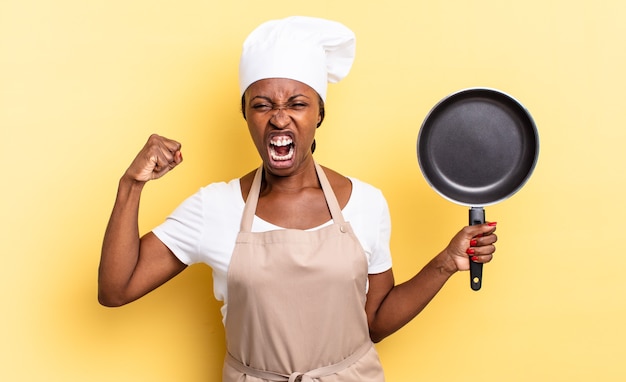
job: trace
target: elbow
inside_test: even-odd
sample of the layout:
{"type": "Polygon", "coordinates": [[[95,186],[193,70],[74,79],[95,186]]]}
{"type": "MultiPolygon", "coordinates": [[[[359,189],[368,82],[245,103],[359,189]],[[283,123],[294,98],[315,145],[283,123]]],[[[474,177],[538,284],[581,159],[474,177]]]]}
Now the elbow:
{"type": "Polygon", "coordinates": [[[120,294],[112,293],[102,288],[98,288],[98,294],[97,299],[99,304],[105,307],[119,307],[124,305],[129,302],[120,294]]]}
{"type": "Polygon", "coordinates": [[[127,286],[120,282],[106,277],[100,272],[98,276],[97,291],[97,300],[99,304],[105,307],[120,307],[130,302],[127,286]]]}
{"type": "Polygon", "coordinates": [[[99,304],[105,307],[111,307],[109,308],[118,307],[124,305],[124,303],[118,300],[105,296],[100,293],[98,293],[98,300],[99,304]]]}
{"type": "Polygon", "coordinates": [[[101,306],[112,308],[117,307],[124,305],[124,304],[110,299],[104,298],[99,295],[98,297],[98,301],[101,306]]]}
{"type": "Polygon", "coordinates": [[[373,343],[378,343],[382,341],[383,339],[387,337],[387,335],[383,333],[374,330],[370,330],[369,332],[370,338],[373,343]]]}

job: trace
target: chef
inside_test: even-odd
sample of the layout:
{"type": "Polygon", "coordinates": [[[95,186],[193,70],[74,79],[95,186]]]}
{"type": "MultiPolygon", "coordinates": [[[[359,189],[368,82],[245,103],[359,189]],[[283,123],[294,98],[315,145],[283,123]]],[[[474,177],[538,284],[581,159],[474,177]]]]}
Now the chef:
{"type": "MultiPolygon", "coordinates": [[[[120,180],[114,208],[104,238],[99,275],[99,302],[110,307],[130,303],[161,285],[194,263],[206,263],[213,269],[215,297],[224,302],[222,311],[227,347],[222,381],[279,381],[328,382],[337,381],[372,382],[385,380],[374,344],[404,326],[422,310],[454,273],[469,269],[469,261],[490,262],[496,247],[495,223],[464,227],[454,235],[449,244],[408,281],[395,285],[389,248],[390,222],[388,206],[380,190],[353,177],[344,176],[314,161],[315,133],[324,120],[328,83],[336,83],[349,73],[355,55],[355,36],[349,28],[333,20],[296,16],[262,23],[244,41],[239,70],[242,113],[263,164],[241,177],[208,185],[186,199],[162,224],[140,238],[137,221],[141,193],[147,182],[160,178],[183,162],[180,142],[153,134],[120,180]]],[[[226,142],[233,146],[231,160],[236,159],[237,142],[226,142]]]]}

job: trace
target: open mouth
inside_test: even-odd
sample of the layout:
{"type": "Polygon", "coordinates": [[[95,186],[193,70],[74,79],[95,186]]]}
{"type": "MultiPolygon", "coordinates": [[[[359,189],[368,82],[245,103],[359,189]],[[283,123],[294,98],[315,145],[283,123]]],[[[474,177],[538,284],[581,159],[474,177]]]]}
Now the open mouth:
{"type": "Polygon", "coordinates": [[[294,154],[294,148],[293,141],[291,137],[285,136],[276,136],[271,139],[269,143],[270,144],[269,151],[272,160],[277,161],[284,161],[292,159],[294,154]]]}

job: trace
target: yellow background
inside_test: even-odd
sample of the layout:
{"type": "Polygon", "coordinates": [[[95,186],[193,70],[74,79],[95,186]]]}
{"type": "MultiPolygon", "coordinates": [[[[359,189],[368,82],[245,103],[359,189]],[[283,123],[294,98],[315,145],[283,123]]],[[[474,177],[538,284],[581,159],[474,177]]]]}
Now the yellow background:
{"type": "Polygon", "coordinates": [[[393,220],[392,250],[397,281],[405,281],[433,256],[467,220],[467,210],[438,196],[421,177],[414,146],[422,120],[433,105],[449,93],[471,86],[497,87],[519,99],[532,113],[540,132],[541,152],[533,177],[517,195],[487,209],[487,219],[498,221],[498,257],[486,267],[482,291],[471,292],[467,274],[456,275],[420,317],[377,346],[389,381],[616,381],[625,379],[626,337],[624,222],[626,110],[623,104],[626,85],[626,3],[617,0],[581,1],[336,1],[161,1],[3,0],[0,4],[0,148],[2,170],[0,239],[0,381],[218,381],[225,346],[217,302],[213,300],[210,269],[195,265],[161,289],[119,310],[100,307],[96,300],[96,275],[101,241],[120,176],[153,131],[183,142],[184,163],[167,177],[146,187],[140,216],[142,233],[159,223],[184,198],[209,182],[233,179],[259,163],[239,111],[237,69],[240,47],[246,35],[262,21],[297,14],[339,19],[354,30],[358,38],[357,57],[351,74],[341,83],[330,87],[325,124],[319,129],[317,161],[378,186],[388,198],[393,220]]]}

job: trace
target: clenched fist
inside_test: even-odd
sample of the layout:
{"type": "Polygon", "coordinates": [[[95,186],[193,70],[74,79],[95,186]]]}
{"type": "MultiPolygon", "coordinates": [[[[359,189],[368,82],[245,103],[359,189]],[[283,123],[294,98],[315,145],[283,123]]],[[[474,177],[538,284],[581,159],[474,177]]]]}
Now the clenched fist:
{"type": "Polygon", "coordinates": [[[160,178],[175,167],[182,162],[181,143],[166,138],[153,133],[149,138],[147,142],[127,170],[125,176],[139,182],[145,182],[160,178]]]}

